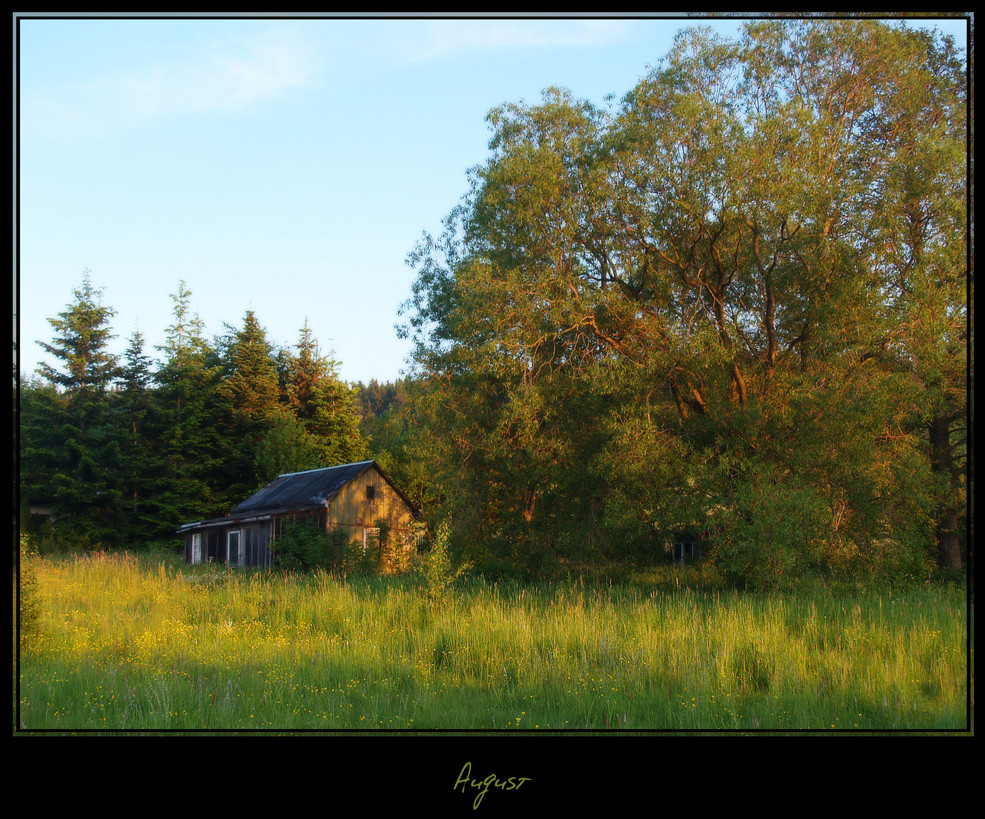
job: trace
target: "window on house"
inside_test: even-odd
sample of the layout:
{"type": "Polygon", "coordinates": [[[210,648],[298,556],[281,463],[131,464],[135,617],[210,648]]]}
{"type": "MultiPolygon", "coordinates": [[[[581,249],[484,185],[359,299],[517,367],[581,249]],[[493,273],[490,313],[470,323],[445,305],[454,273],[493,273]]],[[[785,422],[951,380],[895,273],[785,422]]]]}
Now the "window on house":
{"type": "Polygon", "coordinates": [[[375,499],[376,495],[376,486],[366,486],[366,496],[367,500],[371,500],[375,499]]]}
{"type": "Polygon", "coordinates": [[[202,538],[201,533],[194,533],[191,537],[191,560],[192,564],[200,564],[202,561],[202,538]]]}
{"type": "Polygon", "coordinates": [[[239,566],[243,564],[243,558],[241,545],[240,532],[237,530],[228,531],[227,540],[227,563],[232,566],[239,566]]]}

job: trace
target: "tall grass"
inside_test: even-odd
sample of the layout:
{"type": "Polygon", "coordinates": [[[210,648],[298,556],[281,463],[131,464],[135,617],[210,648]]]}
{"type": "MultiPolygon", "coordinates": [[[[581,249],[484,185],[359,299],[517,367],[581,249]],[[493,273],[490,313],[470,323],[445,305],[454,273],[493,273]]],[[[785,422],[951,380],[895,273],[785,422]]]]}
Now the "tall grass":
{"type": "Polygon", "coordinates": [[[762,596],[725,592],[665,591],[625,586],[567,584],[528,586],[471,581],[436,606],[413,578],[339,580],[329,575],[272,575],[187,566],[172,560],[108,554],[59,559],[28,558],[37,606],[31,641],[21,644],[19,718],[27,730],[425,730],[429,729],[536,730],[954,730],[968,725],[967,613],[962,592],[929,587],[903,592],[842,596],[826,593],[762,596]]]}

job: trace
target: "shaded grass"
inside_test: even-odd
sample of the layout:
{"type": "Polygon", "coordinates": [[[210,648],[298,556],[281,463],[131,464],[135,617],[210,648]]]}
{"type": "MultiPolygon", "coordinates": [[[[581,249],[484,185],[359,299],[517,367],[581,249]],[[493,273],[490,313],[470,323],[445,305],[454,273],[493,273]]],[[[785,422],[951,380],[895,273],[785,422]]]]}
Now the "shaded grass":
{"type": "Polygon", "coordinates": [[[27,730],[481,730],[624,730],[704,731],[795,730],[961,730],[968,724],[967,612],[962,592],[931,587],[884,594],[834,595],[821,591],[780,596],[582,584],[514,585],[471,580],[441,604],[430,604],[412,577],[343,581],[323,573],[306,576],[234,572],[124,554],[30,560],[38,611],[30,645],[21,645],[19,718],[27,730]]]}

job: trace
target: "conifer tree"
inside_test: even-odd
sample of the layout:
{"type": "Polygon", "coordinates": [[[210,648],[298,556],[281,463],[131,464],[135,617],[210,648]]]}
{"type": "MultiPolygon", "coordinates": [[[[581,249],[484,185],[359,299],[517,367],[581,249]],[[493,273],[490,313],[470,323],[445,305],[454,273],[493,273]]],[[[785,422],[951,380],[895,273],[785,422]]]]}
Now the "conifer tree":
{"type": "Polygon", "coordinates": [[[163,465],[153,428],[155,403],[152,387],[152,360],[144,353],[144,340],[140,331],[134,331],[124,355],[119,391],[113,396],[121,435],[121,474],[126,512],[119,522],[119,528],[128,543],[140,544],[160,533],[160,522],[154,511],[155,497],[163,487],[163,465]]]}
{"type": "Polygon", "coordinates": [[[41,364],[37,372],[57,390],[55,400],[47,404],[48,425],[39,439],[29,440],[24,459],[51,483],[37,489],[53,497],[53,508],[61,530],[75,534],[83,541],[113,545],[118,541],[117,523],[121,505],[120,460],[120,438],[109,409],[108,390],[119,374],[118,359],[107,350],[107,343],[112,337],[109,322],[115,311],[101,303],[101,292],[93,286],[87,269],[81,287],[73,291],[74,299],[59,316],[48,320],[57,333],[51,342],[38,344],[61,365],[41,364]]]}
{"type": "Polygon", "coordinates": [[[221,430],[224,441],[224,466],[231,496],[243,497],[265,484],[270,478],[257,463],[257,452],[273,421],[281,411],[280,392],[273,348],[253,311],[247,310],[241,330],[229,329],[220,353],[221,367],[217,393],[221,411],[221,430]]]}
{"type": "Polygon", "coordinates": [[[59,466],[59,459],[55,457],[56,438],[54,432],[62,426],[65,410],[65,400],[54,385],[35,375],[25,375],[21,379],[17,393],[17,427],[15,431],[19,445],[18,458],[18,472],[22,530],[28,532],[37,521],[29,519],[28,508],[32,501],[49,503],[53,500],[54,475],[59,466]]]}
{"type": "Polygon", "coordinates": [[[161,488],[148,502],[156,507],[155,516],[162,528],[162,534],[183,522],[228,511],[228,494],[222,490],[220,456],[222,449],[218,439],[218,404],[215,393],[218,376],[218,356],[205,338],[201,319],[190,310],[191,292],[182,280],[176,294],[172,294],[174,323],[167,328],[165,342],[159,349],[164,355],[155,374],[155,434],[163,463],[161,488]]]}
{"type": "Polygon", "coordinates": [[[81,287],[72,292],[76,300],[56,317],[48,320],[57,333],[51,343],[38,342],[43,349],[61,363],[61,370],[43,361],[37,372],[52,383],[66,391],[75,402],[80,402],[92,395],[98,396],[106,391],[118,374],[118,360],[107,349],[107,343],[114,337],[108,323],[116,311],[101,304],[101,292],[91,284],[90,270],[85,269],[81,287]]]}
{"type": "Polygon", "coordinates": [[[320,467],[361,460],[368,456],[368,447],[360,432],[354,390],[340,379],[337,371],[338,363],[333,357],[323,355],[306,321],[293,351],[283,351],[281,359],[282,382],[286,405],[300,424],[306,438],[306,449],[313,448],[313,459],[320,467]]]}

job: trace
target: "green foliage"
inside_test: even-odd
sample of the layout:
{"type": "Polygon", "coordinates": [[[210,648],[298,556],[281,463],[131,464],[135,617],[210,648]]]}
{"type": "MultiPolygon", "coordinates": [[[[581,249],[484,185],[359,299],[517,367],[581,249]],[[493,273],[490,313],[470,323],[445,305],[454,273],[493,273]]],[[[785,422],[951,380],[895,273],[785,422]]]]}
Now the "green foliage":
{"type": "Polygon", "coordinates": [[[280,392],[273,348],[253,311],[247,311],[240,330],[230,330],[222,344],[220,355],[220,375],[216,389],[220,410],[219,419],[227,450],[224,458],[227,483],[231,495],[243,499],[276,476],[266,473],[265,464],[258,465],[256,454],[262,440],[269,435],[270,421],[280,410],[280,392]]]}
{"type": "Polygon", "coordinates": [[[145,353],[142,333],[132,334],[122,365],[106,352],[112,308],[104,307],[87,271],[71,305],[52,323],[59,335],[43,347],[63,365],[61,370],[46,364],[38,371],[42,378],[22,378],[19,395],[21,525],[31,532],[39,528],[27,511],[33,502],[53,508],[48,531],[34,533],[45,551],[138,545],[169,538],[180,523],[224,514],[252,491],[279,474],[364,459],[369,452],[359,429],[352,390],[337,378],[336,363],[321,356],[307,326],[294,354],[273,347],[254,313],[248,312],[241,328],[211,342],[205,338],[202,321],[190,312],[190,292],[183,281],[173,296],[173,318],[156,362],[145,353]]]}
{"type": "Polygon", "coordinates": [[[245,315],[242,328],[232,333],[224,353],[224,369],[222,382],[218,389],[219,394],[228,405],[230,412],[238,422],[248,428],[254,423],[260,421],[278,405],[279,397],[277,374],[272,347],[266,337],[266,333],[253,311],[248,310],[245,315]]]}
{"type": "Polygon", "coordinates": [[[92,394],[106,390],[118,374],[118,364],[115,356],[108,352],[107,345],[113,336],[108,323],[115,311],[101,303],[101,291],[92,285],[90,271],[85,270],[81,287],[73,292],[75,299],[58,317],[48,320],[57,333],[51,343],[38,342],[45,351],[59,361],[62,369],[57,369],[46,363],[41,364],[38,371],[46,380],[69,391],[70,395],[79,402],[92,394]]]}
{"type": "MultiPolygon", "coordinates": [[[[437,598],[459,559],[494,577],[616,576],[663,567],[668,539],[682,531],[704,540],[705,567],[734,585],[775,591],[823,581],[894,586],[938,572],[960,573],[968,549],[970,280],[968,267],[965,56],[940,36],[870,19],[775,19],[750,22],[736,39],[693,28],[680,33],[669,52],[622,99],[604,110],[553,87],[536,104],[506,103],[489,112],[490,154],[469,173],[469,189],[436,238],[425,235],[408,257],[416,274],[399,333],[413,344],[414,374],[396,384],[345,385],[305,325],[292,348],[276,350],[252,311],[223,337],[207,343],[182,282],[153,384],[138,335],[128,351],[119,391],[107,389],[118,371],[105,349],[110,315],[86,276],[73,304],[51,322],[58,336],[43,347],[62,365],[21,386],[21,485],[30,498],[53,499],[59,536],[104,545],[169,535],[181,522],[221,514],[279,473],[375,457],[432,521],[448,520],[432,568],[437,598]]],[[[377,571],[392,544],[333,558],[319,541],[300,539],[289,561],[377,571]]]]}
{"type": "Polygon", "coordinates": [[[322,355],[306,323],[294,351],[282,351],[279,360],[283,404],[300,427],[297,434],[302,440],[309,461],[316,461],[320,465],[354,462],[368,458],[367,444],[360,431],[355,389],[345,384],[338,376],[336,360],[322,355]]]}
{"type": "Polygon", "coordinates": [[[109,391],[120,372],[116,357],[106,349],[111,335],[109,323],[113,310],[101,304],[101,294],[91,283],[88,270],[84,272],[82,286],[73,292],[74,300],[59,317],[49,320],[57,334],[50,344],[39,342],[46,352],[59,362],[59,369],[45,362],[37,369],[47,385],[28,384],[26,399],[21,404],[22,431],[20,459],[24,488],[34,496],[49,499],[63,529],[77,538],[106,542],[114,538],[124,490],[121,475],[124,431],[109,391]]]}
{"type": "Polygon", "coordinates": [[[340,531],[327,534],[316,519],[303,518],[287,523],[283,531],[273,544],[276,565],[280,570],[306,572],[321,570],[331,572],[341,572],[352,566],[355,555],[352,548],[348,543],[344,532],[340,531]]]}
{"type": "Polygon", "coordinates": [[[120,418],[121,430],[121,457],[120,461],[122,508],[118,524],[119,541],[131,545],[162,535],[156,499],[164,485],[161,475],[164,470],[165,460],[155,434],[158,421],[153,385],[152,360],[145,354],[143,336],[135,330],[125,354],[125,364],[122,370],[121,385],[114,402],[120,418]]]}
{"type": "Polygon", "coordinates": [[[167,476],[147,499],[152,515],[160,523],[162,535],[166,526],[172,531],[181,523],[224,513],[242,498],[234,499],[229,493],[224,467],[226,452],[222,432],[221,409],[216,390],[219,378],[219,357],[215,347],[205,339],[201,320],[190,313],[190,290],[180,281],[178,292],[172,295],[174,322],[166,331],[165,344],[158,349],[163,355],[154,375],[155,421],[151,431],[163,462],[162,473],[167,476]]]}
{"type": "Polygon", "coordinates": [[[467,561],[456,566],[449,549],[449,542],[451,527],[447,521],[443,521],[438,527],[428,549],[418,562],[417,572],[422,584],[422,593],[425,600],[432,605],[437,605],[447,600],[451,594],[455,584],[472,566],[467,561]]]}
{"type": "Polygon", "coordinates": [[[31,553],[43,557],[73,555],[77,556],[82,554],[101,550],[108,545],[97,539],[90,533],[73,528],[54,524],[50,520],[44,522],[37,526],[35,531],[29,533],[22,530],[22,535],[29,538],[31,553]]]}
{"type": "Polygon", "coordinates": [[[38,575],[36,562],[39,558],[38,551],[27,534],[21,533],[19,539],[19,556],[15,580],[17,595],[15,595],[15,621],[21,649],[31,650],[39,633],[42,614],[40,592],[38,586],[38,575]]]}
{"type": "Polygon", "coordinates": [[[303,422],[284,409],[270,414],[266,431],[260,437],[253,451],[253,461],[255,473],[259,476],[266,476],[266,480],[271,480],[278,475],[318,468],[326,464],[317,439],[306,431],[303,422]]]}
{"type": "Polygon", "coordinates": [[[382,529],[379,537],[365,544],[349,539],[343,528],[326,533],[315,518],[300,518],[286,523],[283,531],[273,543],[275,566],[284,572],[314,573],[323,572],[340,576],[366,577],[379,575],[387,568],[392,557],[388,551],[388,534],[382,529]]]}
{"type": "Polygon", "coordinates": [[[739,585],[757,589],[787,589],[805,575],[817,575],[826,557],[826,537],[831,528],[830,511],[827,505],[812,487],[791,481],[780,475],[771,475],[768,466],[758,465],[751,468],[749,478],[741,482],[733,496],[736,509],[723,519],[716,533],[717,556],[723,563],[729,576],[739,585]]]}
{"type": "Polygon", "coordinates": [[[554,88],[537,105],[504,104],[489,114],[491,156],[471,173],[469,190],[437,239],[424,237],[409,258],[417,273],[402,332],[413,341],[420,382],[399,411],[414,423],[401,451],[425,466],[430,514],[455,519],[455,537],[480,565],[504,564],[539,578],[569,572],[592,554],[598,562],[639,562],[671,531],[705,535],[723,574],[736,583],[762,589],[786,588],[813,577],[908,576],[932,554],[942,566],[960,566],[960,520],[967,509],[963,428],[967,423],[966,164],[961,160],[967,129],[962,57],[943,39],[872,20],[751,22],[735,41],[697,29],[680,32],[669,54],[608,113],[554,88]]]}

